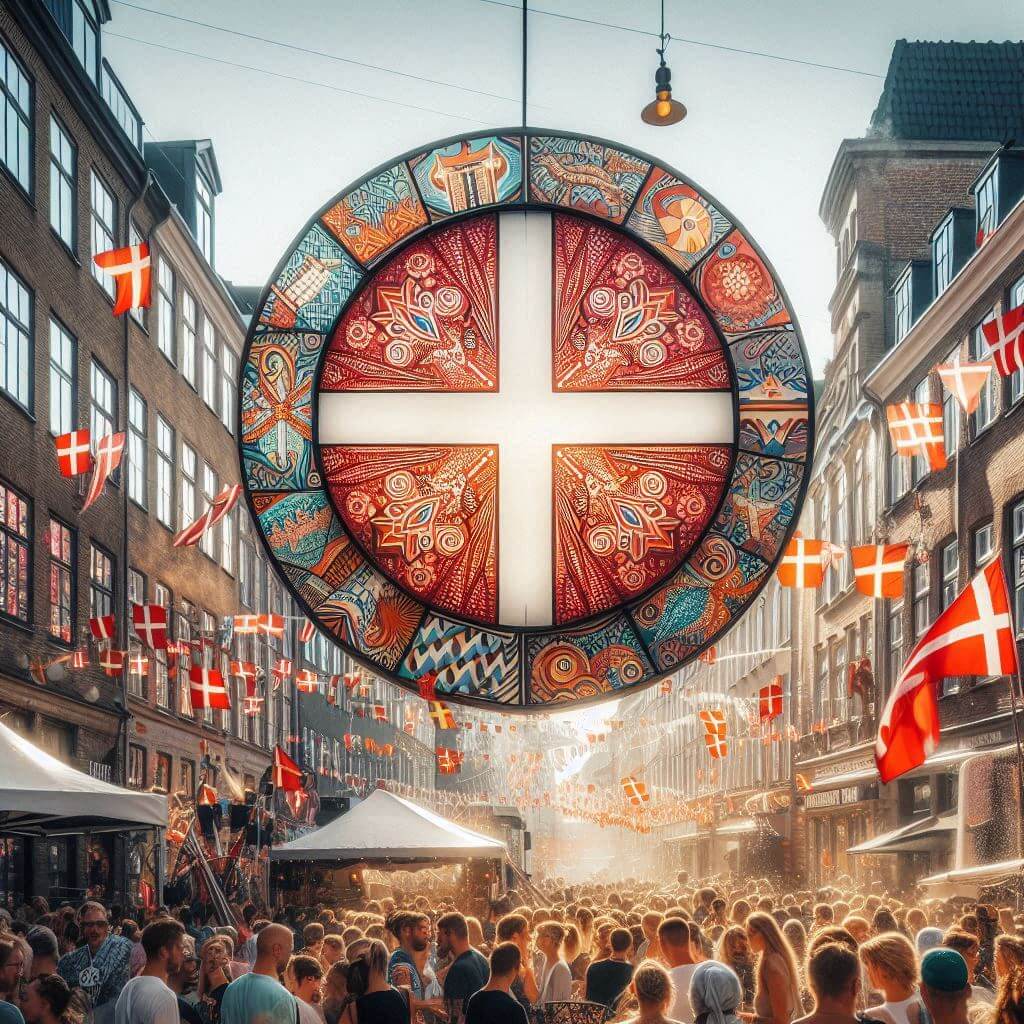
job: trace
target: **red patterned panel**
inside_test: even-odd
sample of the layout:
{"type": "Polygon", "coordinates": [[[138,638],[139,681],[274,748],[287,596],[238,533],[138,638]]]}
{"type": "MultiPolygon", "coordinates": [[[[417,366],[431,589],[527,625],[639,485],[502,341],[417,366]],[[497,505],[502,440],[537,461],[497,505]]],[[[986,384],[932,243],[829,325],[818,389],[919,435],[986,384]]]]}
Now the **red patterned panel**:
{"type": "Polygon", "coordinates": [[[327,484],[335,506],[347,526],[384,571],[415,594],[440,609],[492,623],[497,615],[497,514],[498,446],[334,446],[322,447],[327,484]]]}
{"type": "Polygon", "coordinates": [[[556,623],[562,623],[605,610],[636,596],[672,572],[694,544],[714,514],[723,490],[730,457],[729,445],[696,446],[557,446],[553,456],[553,489],[555,536],[556,623]]]}
{"type": "Polygon", "coordinates": [[[331,338],[321,382],[322,391],[424,391],[489,392],[498,390],[497,217],[483,216],[443,229],[410,246],[378,269],[371,283],[346,312],[331,338]]]}
{"type": "Polygon", "coordinates": [[[729,389],[731,380],[719,339],[700,306],[667,268],[620,234],[571,216],[555,215],[554,242],[553,385],[559,391],[631,390],[686,390],[729,389]]]}

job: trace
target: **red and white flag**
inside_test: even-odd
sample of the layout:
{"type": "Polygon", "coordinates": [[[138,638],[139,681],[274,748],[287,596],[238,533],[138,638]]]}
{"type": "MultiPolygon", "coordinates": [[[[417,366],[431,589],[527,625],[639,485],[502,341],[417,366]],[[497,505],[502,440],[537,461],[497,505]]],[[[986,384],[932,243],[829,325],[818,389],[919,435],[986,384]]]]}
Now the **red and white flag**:
{"type": "Polygon", "coordinates": [[[90,633],[96,641],[112,640],[116,629],[114,614],[94,617],[89,619],[89,625],[90,633]]]}
{"type": "Polygon", "coordinates": [[[344,674],[343,681],[346,690],[351,694],[354,690],[361,682],[361,673],[356,671],[344,674]]]}
{"type": "Polygon", "coordinates": [[[989,352],[1001,376],[1010,376],[1016,371],[1024,368],[1024,304],[982,325],[982,330],[989,347],[989,352]]]}
{"type": "Polygon", "coordinates": [[[244,714],[250,717],[254,717],[260,713],[263,703],[263,698],[256,696],[246,696],[243,701],[243,710],[244,714]]]}
{"type": "Polygon", "coordinates": [[[328,705],[333,706],[337,705],[338,690],[340,682],[340,676],[336,674],[330,676],[328,681],[326,698],[328,705]]]}
{"type": "Polygon", "coordinates": [[[713,759],[718,759],[726,757],[728,753],[728,744],[723,730],[721,733],[715,732],[706,732],[704,737],[707,748],[710,755],[713,759]]]}
{"type": "Polygon", "coordinates": [[[125,440],[125,434],[122,432],[102,437],[98,440],[92,476],[83,506],[83,511],[89,508],[99,497],[109,476],[119,467],[122,458],[125,440]]]}
{"type": "Polygon", "coordinates": [[[89,666],[89,654],[87,649],[76,649],[72,655],[72,669],[83,669],[89,666]]]}
{"type": "Polygon", "coordinates": [[[131,656],[129,660],[129,673],[136,676],[143,677],[148,675],[149,667],[149,658],[141,654],[131,656]]]}
{"type": "Polygon", "coordinates": [[[922,764],[937,745],[939,737],[939,716],[934,684],[945,678],[960,676],[998,676],[1014,674],[1019,670],[1010,601],[1001,561],[996,560],[975,576],[968,586],[932,624],[916,644],[888,698],[880,719],[875,748],[875,757],[881,781],[887,782],[922,764]]]}
{"type": "Polygon", "coordinates": [[[150,307],[151,302],[151,263],[149,246],[146,241],[136,244],[96,254],[93,258],[96,265],[108,272],[115,280],[115,301],[112,313],[116,316],[133,309],[150,307]]]}
{"type": "Polygon", "coordinates": [[[106,675],[113,677],[120,676],[123,672],[125,660],[125,652],[120,650],[111,649],[101,650],[99,658],[99,663],[106,675]]]}
{"type": "Polygon", "coordinates": [[[463,762],[463,753],[459,750],[441,747],[436,748],[438,769],[439,773],[445,775],[459,773],[463,762]]]}
{"type": "Polygon", "coordinates": [[[375,704],[373,707],[373,720],[380,722],[387,722],[387,715],[385,706],[382,704],[375,704]]]}
{"type": "Polygon", "coordinates": [[[851,553],[856,587],[861,592],[875,598],[900,598],[904,590],[904,571],[906,559],[909,548],[909,544],[894,544],[892,545],[865,545],[852,548],[851,553]]]}
{"type": "Polygon", "coordinates": [[[706,708],[699,711],[699,717],[707,732],[715,732],[726,727],[726,723],[725,712],[720,708],[706,708]]]}
{"type": "Polygon", "coordinates": [[[987,384],[993,367],[992,362],[978,362],[976,363],[954,363],[937,365],[936,369],[944,386],[956,399],[961,409],[969,416],[978,408],[982,388],[987,384]]]}
{"type": "Polygon", "coordinates": [[[266,635],[271,636],[279,637],[283,635],[285,626],[284,616],[280,614],[267,614],[258,616],[258,630],[266,635]]]}
{"type": "Polygon", "coordinates": [[[781,715],[783,710],[783,690],[780,676],[776,676],[772,682],[759,689],[759,718],[761,722],[769,721],[781,715]]]}
{"type": "Polygon", "coordinates": [[[299,767],[280,746],[276,746],[274,751],[273,774],[273,783],[275,788],[287,792],[297,792],[302,790],[302,780],[303,772],[299,767]]]}
{"type": "Polygon", "coordinates": [[[164,606],[153,604],[141,604],[133,603],[132,608],[133,629],[143,644],[154,650],[165,650],[167,646],[167,611],[164,606]]]}
{"type": "Polygon", "coordinates": [[[319,680],[317,675],[314,671],[307,669],[301,669],[296,674],[296,688],[299,692],[308,693],[313,693],[319,691],[319,680]]]}
{"type": "Polygon", "coordinates": [[[232,620],[233,632],[238,635],[255,635],[259,629],[259,616],[251,614],[242,614],[240,615],[234,615],[232,620]]]}
{"type": "Polygon", "coordinates": [[[231,660],[229,663],[229,674],[233,677],[238,678],[243,680],[245,684],[246,697],[254,697],[256,693],[256,664],[239,660],[231,660]]]}
{"type": "Polygon", "coordinates": [[[886,411],[891,441],[897,454],[908,457],[920,456],[927,461],[931,470],[936,471],[947,467],[943,427],[942,406],[938,403],[901,402],[887,406],[886,411]]]}
{"type": "Polygon", "coordinates": [[[649,801],[650,797],[645,783],[637,779],[633,776],[626,776],[621,779],[621,784],[623,791],[625,797],[630,804],[637,806],[649,801]]]}
{"type": "Polygon", "coordinates": [[[211,529],[232,510],[237,502],[242,490],[242,485],[232,485],[225,488],[214,497],[203,514],[179,532],[175,537],[173,543],[174,547],[192,546],[198,543],[207,530],[211,529]]]}
{"type": "Polygon", "coordinates": [[[275,663],[272,669],[272,673],[275,687],[279,686],[284,679],[290,677],[292,672],[292,660],[284,658],[279,658],[275,663]]]}
{"type": "Polygon", "coordinates": [[[194,665],[189,672],[190,694],[193,710],[207,708],[223,710],[231,710],[230,697],[226,688],[222,674],[217,670],[194,665]]]}
{"type": "Polygon", "coordinates": [[[702,662],[709,665],[715,665],[717,661],[717,649],[716,645],[711,645],[699,654],[698,659],[702,662]]]}
{"type": "Polygon", "coordinates": [[[59,467],[62,476],[69,478],[85,473],[92,467],[93,461],[92,457],[89,430],[78,430],[55,437],[55,444],[59,467]]]}
{"type": "Polygon", "coordinates": [[[430,701],[430,706],[429,715],[434,721],[436,729],[452,729],[456,728],[455,719],[448,705],[441,701],[430,701]]]}
{"type": "Polygon", "coordinates": [[[304,644],[308,643],[313,639],[315,632],[315,627],[312,621],[307,619],[304,622],[299,632],[299,642],[304,644]]]}
{"type": "Polygon", "coordinates": [[[822,558],[823,541],[799,537],[792,537],[776,572],[781,586],[809,589],[819,587],[823,583],[825,569],[822,558]]]}

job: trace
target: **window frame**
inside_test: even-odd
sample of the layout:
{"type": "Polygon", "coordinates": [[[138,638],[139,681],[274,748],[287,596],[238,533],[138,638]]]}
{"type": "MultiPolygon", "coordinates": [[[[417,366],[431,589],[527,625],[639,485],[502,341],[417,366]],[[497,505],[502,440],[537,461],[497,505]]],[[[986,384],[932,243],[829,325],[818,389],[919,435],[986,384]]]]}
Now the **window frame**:
{"type": "Polygon", "coordinates": [[[893,293],[894,311],[894,331],[895,343],[898,344],[910,331],[913,325],[912,304],[912,275],[908,270],[897,283],[893,293]]]}
{"type": "Polygon", "coordinates": [[[99,440],[103,437],[117,433],[119,395],[117,379],[107,371],[104,365],[93,354],[90,364],[90,387],[89,396],[90,404],[89,425],[92,449],[94,453],[99,440]],[[97,383],[105,385],[104,391],[108,391],[111,403],[109,408],[97,398],[97,383]],[[101,421],[104,427],[110,427],[101,432],[97,428],[101,421]]]}
{"type": "Polygon", "coordinates": [[[4,620],[24,626],[31,626],[34,620],[33,611],[33,589],[30,585],[33,578],[34,531],[33,506],[32,500],[7,481],[0,477],[0,615],[4,620]],[[15,582],[16,589],[15,600],[17,610],[12,613],[9,608],[11,586],[6,574],[10,561],[10,549],[13,544],[18,552],[18,578],[15,582]],[[20,509],[19,519],[23,519],[24,532],[11,527],[8,522],[10,515],[8,505],[12,498],[16,500],[20,509]]]}
{"type": "MultiPolygon", "coordinates": [[[[1008,407],[1012,406],[1024,399],[1024,370],[1018,369],[1013,372],[1008,381],[1008,407]]],[[[1024,275],[1011,284],[1008,294],[1008,311],[1024,305],[1024,275]]]]}
{"type": "Polygon", "coordinates": [[[50,512],[48,522],[48,537],[47,553],[49,566],[49,601],[50,605],[49,628],[49,639],[69,647],[74,644],[76,632],[76,618],[77,598],[76,589],[77,535],[76,529],[50,512]],[[60,597],[55,604],[54,571],[67,575],[67,608],[60,597]],[[54,549],[54,529],[67,534],[68,548],[67,559],[63,557],[63,535],[60,551],[55,554],[54,549]],[[54,630],[54,610],[58,611],[59,631],[54,630]],[[66,609],[67,631],[64,636],[64,613],[66,609]]]}
{"type": "Polygon", "coordinates": [[[933,296],[938,297],[948,287],[954,277],[952,272],[954,256],[954,217],[950,212],[935,231],[932,241],[933,285],[933,296]]]}
{"type": "Polygon", "coordinates": [[[931,565],[930,560],[914,563],[911,570],[911,598],[912,602],[911,619],[913,638],[915,642],[924,634],[930,624],[931,565]]]}
{"type": "Polygon", "coordinates": [[[51,310],[49,318],[49,338],[48,371],[49,392],[48,397],[49,430],[52,437],[56,437],[74,431],[77,418],[78,392],[78,339],[51,310]],[[61,362],[54,359],[55,334],[62,344],[61,362]],[[67,344],[70,355],[70,368],[63,366],[63,343],[67,344]],[[65,415],[65,398],[69,405],[65,415]],[[58,407],[55,412],[55,399],[58,399],[58,407]]]}
{"type": "Polygon", "coordinates": [[[197,354],[199,319],[199,305],[190,291],[183,286],[182,290],[179,365],[182,376],[193,390],[197,390],[197,354]],[[188,312],[191,308],[191,319],[188,312]]]}
{"type": "Polygon", "coordinates": [[[49,178],[49,212],[51,229],[70,254],[77,259],[78,229],[77,187],[78,181],[78,145],[60,118],[52,109],[50,115],[49,178]],[[59,143],[66,143],[70,153],[70,170],[64,165],[62,151],[54,152],[55,134],[59,143]],[[64,235],[64,212],[70,214],[69,238],[64,235]],[[69,209],[65,212],[63,187],[71,193],[68,199],[69,209]]]}
{"type": "Polygon", "coordinates": [[[116,248],[118,217],[119,213],[116,193],[109,187],[101,174],[93,165],[90,169],[90,263],[93,277],[110,300],[115,301],[116,285],[113,277],[96,264],[94,257],[100,253],[116,248]],[[103,219],[97,209],[97,193],[98,189],[110,205],[110,222],[103,219]],[[97,240],[102,234],[104,248],[97,248],[97,240]]]}
{"type": "Polygon", "coordinates": [[[4,35],[0,35],[0,95],[4,103],[0,123],[3,128],[2,144],[0,148],[0,167],[21,192],[32,201],[35,193],[34,155],[35,151],[35,81],[4,35]],[[18,160],[18,167],[12,167],[8,162],[8,150],[7,126],[10,122],[12,111],[18,126],[24,127],[26,135],[24,146],[19,133],[14,147],[18,160]],[[28,97],[22,98],[20,83],[17,96],[12,92],[7,82],[9,75],[7,64],[12,64],[22,80],[28,97]],[[28,181],[22,181],[22,160],[25,161],[24,173],[28,181]]]}
{"type": "Polygon", "coordinates": [[[205,315],[203,319],[202,342],[202,397],[205,404],[215,415],[219,415],[217,403],[220,388],[219,371],[219,362],[217,358],[217,331],[209,315],[205,315]]]}
{"type": "Polygon", "coordinates": [[[996,160],[985,176],[979,181],[975,191],[976,226],[978,234],[983,236],[983,241],[993,233],[999,225],[998,210],[998,182],[996,176],[999,164],[996,160]]]}
{"type": "Polygon", "coordinates": [[[0,258],[0,335],[0,393],[31,416],[34,410],[35,318],[35,295],[22,278],[4,259],[0,258]],[[12,333],[17,336],[18,348],[16,357],[17,383],[15,391],[10,388],[8,371],[11,361],[8,346],[12,333]],[[17,293],[18,309],[12,313],[8,299],[12,285],[17,293]],[[28,319],[22,318],[26,310],[28,319]]]}
{"type": "Polygon", "coordinates": [[[156,513],[158,522],[173,532],[177,510],[175,501],[176,493],[176,483],[175,478],[177,462],[176,443],[176,431],[170,421],[157,412],[156,428],[156,451],[157,469],[156,484],[157,504],[156,513]],[[163,444],[163,436],[166,432],[169,443],[165,451],[163,444]],[[163,486],[165,476],[167,487],[163,486]]]}
{"type": "Polygon", "coordinates": [[[179,457],[180,477],[178,517],[178,530],[183,530],[197,519],[196,505],[199,460],[196,450],[182,438],[180,445],[179,457]]]}
{"type": "Polygon", "coordinates": [[[957,595],[959,586],[959,542],[957,537],[953,537],[950,541],[941,546],[939,554],[940,584],[939,598],[941,611],[948,608],[957,595]],[[955,557],[955,561],[949,558],[950,551],[955,557]]]}
{"type": "Polygon", "coordinates": [[[1019,634],[1024,628],[1024,584],[1024,494],[1019,496],[1008,504],[1008,522],[1007,527],[1008,549],[1007,553],[1010,560],[1009,570],[1007,576],[1012,592],[1011,598],[1014,612],[1014,621],[1019,634]]]}
{"type": "Polygon", "coordinates": [[[994,522],[990,520],[971,529],[971,550],[972,572],[976,573],[991,561],[996,552],[994,522]],[[980,538],[987,533],[991,542],[984,557],[979,557],[978,544],[980,538]]]}
{"type": "MultiPolygon", "coordinates": [[[[977,409],[971,414],[970,421],[972,439],[976,439],[994,424],[999,417],[999,375],[992,371],[986,384],[981,390],[977,409]]],[[[996,313],[994,307],[972,328],[969,340],[969,354],[972,361],[985,361],[988,357],[988,344],[982,329],[983,325],[995,319],[996,313]]]]}
{"type": "Polygon", "coordinates": [[[144,396],[135,387],[129,386],[128,407],[128,497],[141,509],[148,510],[148,405],[144,396]],[[141,427],[136,416],[137,410],[141,410],[141,427]]]}
{"type": "Polygon", "coordinates": [[[89,588],[89,607],[90,617],[97,617],[115,613],[116,606],[116,560],[114,555],[93,539],[90,543],[89,588]],[[97,579],[96,570],[97,564],[100,559],[105,560],[109,565],[110,582],[109,587],[97,579]],[[101,604],[97,598],[103,598],[101,604]]]}
{"type": "Polygon", "coordinates": [[[177,350],[176,336],[177,322],[177,315],[175,298],[176,280],[176,271],[165,255],[161,253],[157,258],[157,348],[172,366],[176,366],[177,350]]]}
{"type": "Polygon", "coordinates": [[[220,420],[231,436],[236,436],[237,387],[238,357],[226,342],[221,347],[220,371],[221,399],[220,420]]]}
{"type": "Polygon", "coordinates": [[[208,264],[212,267],[214,262],[214,191],[212,185],[207,179],[197,160],[196,171],[196,240],[199,248],[208,264]]]}

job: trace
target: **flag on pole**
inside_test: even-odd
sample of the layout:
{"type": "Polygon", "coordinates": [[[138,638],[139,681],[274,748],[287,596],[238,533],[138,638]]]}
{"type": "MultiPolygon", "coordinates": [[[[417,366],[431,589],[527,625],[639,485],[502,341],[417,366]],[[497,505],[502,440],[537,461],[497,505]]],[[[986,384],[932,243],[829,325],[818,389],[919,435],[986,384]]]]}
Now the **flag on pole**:
{"type": "Polygon", "coordinates": [[[769,721],[781,715],[783,710],[783,691],[781,683],[781,676],[776,676],[772,682],[760,688],[759,693],[759,718],[761,722],[769,721]]]}
{"type": "Polygon", "coordinates": [[[898,598],[903,595],[905,562],[909,548],[909,544],[895,544],[891,545],[865,545],[852,548],[851,553],[856,587],[861,592],[875,598],[898,598]]]}
{"type": "Polygon", "coordinates": [[[125,434],[121,432],[101,437],[97,443],[97,448],[93,468],[93,472],[83,506],[83,511],[89,508],[97,499],[101,493],[109,476],[119,467],[122,458],[125,439],[125,434]]]}
{"type": "Polygon", "coordinates": [[[149,307],[151,303],[151,262],[148,242],[141,242],[129,246],[98,253],[93,257],[95,264],[109,273],[115,280],[115,300],[113,315],[118,316],[130,310],[149,307]]]}
{"type": "Polygon", "coordinates": [[[55,440],[55,444],[59,468],[62,476],[69,478],[85,473],[91,468],[93,463],[89,430],[79,430],[57,436],[55,440]]]}
{"type": "Polygon", "coordinates": [[[777,570],[777,576],[781,586],[806,589],[812,589],[822,585],[825,570],[822,560],[823,541],[800,537],[792,537],[777,570]]]}
{"type": "Polygon", "coordinates": [[[193,709],[209,709],[230,710],[230,697],[226,688],[223,677],[218,670],[194,665],[190,668],[189,676],[191,704],[193,709]]]}
{"type": "Polygon", "coordinates": [[[89,619],[89,627],[91,634],[95,640],[100,641],[109,640],[113,639],[116,628],[114,614],[105,615],[94,617],[89,619]]]}
{"type": "Polygon", "coordinates": [[[251,697],[255,696],[256,690],[256,667],[255,663],[238,660],[231,660],[229,663],[229,674],[233,677],[242,679],[245,684],[246,696],[251,697]]]}
{"type": "Polygon", "coordinates": [[[315,632],[315,627],[312,621],[307,619],[304,622],[300,630],[298,639],[300,643],[307,644],[313,639],[315,632]]]}
{"type": "Polygon", "coordinates": [[[935,684],[941,679],[957,676],[1009,676],[1019,671],[1009,595],[1001,563],[997,558],[975,576],[968,586],[932,624],[918,641],[904,666],[882,712],[875,748],[875,757],[881,781],[887,782],[922,764],[939,741],[939,718],[935,684]]]}
{"type": "Polygon", "coordinates": [[[132,617],[134,630],[141,642],[151,649],[156,650],[167,650],[167,609],[161,605],[132,603],[132,617]]]}
{"type": "Polygon", "coordinates": [[[206,532],[212,528],[231,512],[237,502],[243,487],[239,484],[225,487],[211,500],[203,514],[179,532],[175,537],[173,543],[174,547],[192,546],[198,543],[206,532]]]}
{"type": "Polygon", "coordinates": [[[943,428],[942,406],[938,403],[924,403],[902,402],[886,406],[886,412],[890,436],[895,451],[899,454],[908,457],[918,456],[926,460],[931,470],[938,471],[947,466],[943,428]]]}
{"type": "Polygon", "coordinates": [[[1005,377],[1010,376],[1016,371],[1024,368],[1024,305],[1021,305],[994,319],[982,324],[982,330],[989,347],[989,354],[992,358],[1000,375],[1005,377]]]}
{"type": "Polygon", "coordinates": [[[936,368],[943,385],[956,399],[961,409],[968,415],[976,411],[979,404],[981,390],[987,383],[993,367],[993,363],[987,362],[941,364],[936,368]]]}
{"type": "Polygon", "coordinates": [[[297,792],[302,790],[302,771],[299,767],[280,746],[275,746],[273,769],[273,783],[275,788],[287,792],[297,792]]]}

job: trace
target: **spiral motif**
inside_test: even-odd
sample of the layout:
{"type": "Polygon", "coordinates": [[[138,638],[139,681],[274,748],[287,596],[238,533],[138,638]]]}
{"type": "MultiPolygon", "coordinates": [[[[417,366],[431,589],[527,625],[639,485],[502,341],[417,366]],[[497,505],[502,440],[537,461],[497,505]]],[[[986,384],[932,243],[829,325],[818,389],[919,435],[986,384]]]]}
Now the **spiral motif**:
{"type": "Polygon", "coordinates": [[[706,511],[707,507],[707,502],[703,495],[695,491],[682,495],[677,503],[676,510],[681,517],[685,519],[693,519],[702,518],[706,511]]]}
{"type": "Polygon", "coordinates": [[[385,348],[385,358],[392,365],[398,367],[405,367],[409,365],[413,362],[414,355],[412,346],[404,341],[392,340],[385,348]]]}
{"type": "Polygon", "coordinates": [[[655,340],[649,340],[642,343],[637,354],[642,365],[649,367],[657,366],[664,362],[667,357],[667,351],[666,347],[662,342],[655,340]]]}
{"type": "Polygon", "coordinates": [[[612,316],[616,308],[616,292],[608,287],[598,287],[591,290],[587,295],[584,302],[585,312],[594,317],[605,318],[612,316]]]}
{"type": "Polygon", "coordinates": [[[438,553],[445,556],[455,555],[464,547],[466,540],[464,533],[458,526],[452,525],[439,526],[436,531],[435,546],[438,553]]]}
{"type": "Polygon", "coordinates": [[[346,342],[352,349],[361,350],[367,347],[370,339],[370,331],[368,323],[364,318],[356,319],[349,323],[346,332],[346,342]]]}
{"type": "Polygon", "coordinates": [[[622,683],[626,685],[632,685],[638,682],[644,677],[645,671],[644,666],[640,660],[634,657],[630,657],[623,660],[618,667],[618,674],[622,683]]]}
{"type": "Polygon", "coordinates": [[[653,498],[660,498],[667,492],[667,481],[664,475],[655,471],[649,471],[641,475],[638,482],[639,489],[642,495],[653,498]]]}
{"type": "Polygon", "coordinates": [[[634,613],[634,617],[639,624],[645,626],[652,626],[656,624],[662,612],[662,608],[660,604],[657,600],[651,600],[646,602],[637,608],[634,613]]]}
{"type": "Polygon", "coordinates": [[[704,340],[706,331],[704,327],[698,320],[687,320],[683,327],[683,338],[689,348],[694,348],[699,347],[704,340]]]}
{"type": "Polygon", "coordinates": [[[594,528],[587,534],[587,543],[593,553],[599,556],[604,556],[609,554],[614,550],[616,542],[616,532],[614,528],[608,525],[602,525],[594,528]]]}
{"type": "Polygon", "coordinates": [[[433,260],[427,253],[421,252],[417,252],[410,255],[406,261],[406,269],[410,276],[417,278],[422,277],[433,270],[433,260]]]}
{"type": "Polygon", "coordinates": [[[363,523],[368,519],[370,513],[371,503],[370,496],[364,492],[356,490],[349,493],[346,499],[346,512],[349,517],[356,522],[363,523]]]}
{"type": "Polygon", "coordinates": [[[452,286],[443,286],[435,292],[435,311],[442,316],[454,316],[463,312],[468,306],[468,300],[461,290],[452,286]]]}
{"type": "Polygon", "coordinates": [[[580,677],[589,673],[589,663],[584,653],[574,646],[565,644],[555,644],[543,651],[534,663],[533,672],[536,681],[548,686],[563,687],[572,683],[580,677]]]}
{"type": "Polygon", "coordinates": [[[701,545],[695,559],[695,566],[700,573],[710,581],[715,581],[725,578],[736,566],[736,553],[734,548],[726,539],[719,537],[708,537],[701,545]]]}
{"type": "Polygon", "coordinates": [[[411,588],[418,591],[426,588],[430,586],[434,579],[434,573],[432,569],[425,565],[416,565],[410,567],[405,575],[408,583],[411,588]]]}
{"type": "Polygon", "coordinates": [[[409,471],[396,471],[388,476],[385,481],[385,488],[389,496],[397,500],[404,500],[417,492],[415,479],[409,471]]]}

